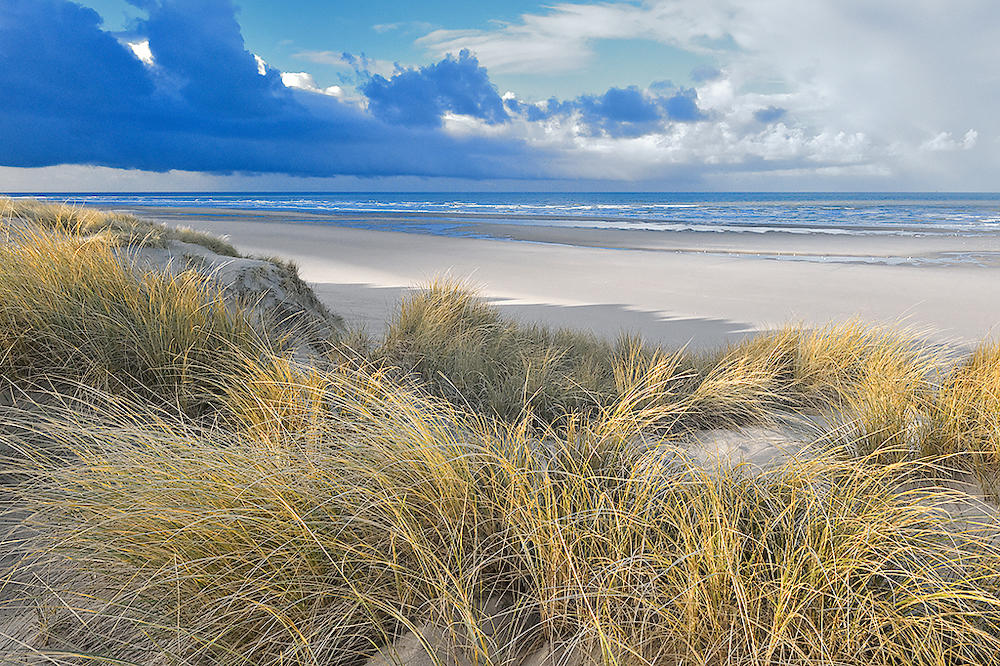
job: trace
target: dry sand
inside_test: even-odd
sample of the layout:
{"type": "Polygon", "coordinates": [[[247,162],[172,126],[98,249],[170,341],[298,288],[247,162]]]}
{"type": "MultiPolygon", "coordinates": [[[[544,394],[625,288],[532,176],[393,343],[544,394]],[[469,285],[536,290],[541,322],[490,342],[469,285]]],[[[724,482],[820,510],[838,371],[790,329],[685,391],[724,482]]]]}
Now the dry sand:
{"type": "Polygon", "coordinates": [[[139,214],[224,235],[242,252],[292,258],[331,310],[377,334],[405,291],[443,273],[469,280],[511,315],[552,325],[585,328],[610,337],[625,329],[670,346],[711,347],[792,321],[815,325],[858,317],[868,322],[901,325],[929,332],[935,339],[967,345],[1000,329],[1000,235],[855,236],[782,232],[652,232],[540,227],[466,220],[465,233],[495,237],[458,237],[344,227],[343,223],[377,226],[383,219],[396,229],[426,222],[423,218],[378,218],[225,211],[144,209],[139,214]]]}

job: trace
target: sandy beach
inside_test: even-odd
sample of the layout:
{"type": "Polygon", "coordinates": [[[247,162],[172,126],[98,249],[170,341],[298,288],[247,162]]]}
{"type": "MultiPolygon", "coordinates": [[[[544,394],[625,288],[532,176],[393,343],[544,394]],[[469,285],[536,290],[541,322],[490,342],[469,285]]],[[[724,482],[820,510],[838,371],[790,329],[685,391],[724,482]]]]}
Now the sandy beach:
{"type": "Polygon", "coordinates": [[[427,222],[420,218],[340,217],[253,211],[137,209],[141,215],[226,236],[242,252],[291,258],[327,305],[353,323],[377,335],[405,291],[442,274],[470,281],[510,314],[527,321],[589,329],[608,337],[627,330],[668,346],[712,347],[792,321],[814,325],[854,318],[916,329],[939,341],[966,345],[994,333],[1000,304],[1000,234],[850,235],[772,231],[766,233],[631,231],[532,226],[462,219],[464,237],[375,230],[382,221],[393,230],[427,222]]]}
{"type": "MultiPolygon", "coordinates": [[[[640,645],[653,617],[663,634],[651,665],[668,649],[714,652],[737,625],[777,634],[755,622],[787,605],[802,617],[862,612],[863,623],[830,622],[839,635],[853,637],[887,626],[876,648],[908,655],[914,649],[896,636],[968,636],[969,663],[992,664],[1000,628],[997,584],[981,572],[997,570],[996,469],[972,444],[997,448],[1000,348],[985,343],[966,362],[853,323],[815,335],[798,327],[696,360],[510,326],[495,310],[446,285],[418,295],[387,334],[344,358],[328,345],[343,322],[378,333],[406,291],[442,273],[467,280],[514,317],[614,336],[625,329],[667,346],[712,347],[791,321],[812,325],[853,318],[922,328],[929,336],[966,346],[988,331],[997,269],[995,237],[985,234],[863,235],[775,232],[622,232],[456,221],[451,229],[422,229],[409,219],[344,219],[223,211],[137,211],[186,228],[91,209],[8,203],[19,232],[0,245],[0,300],[7,321],[0,347],[7,350],[0,441],[15,488],[0,504],[0,535],[14,556],[0,559],[0,654],[21,659],[67,644],[66,654],[112,654],[116,663],[161,663],[146,656],[185,653],[226,639],[217,654],[252,654],[240,663],[286,663],[287,648],[326,649],[368,666],[489,663],[584,666],[606,663],[585,622],[562,599],[617,599],[606,626],[640,645]],[[361,615],[373,598],[384,608],[405,608],[407,622],[382,630],[382,611],[361,615]],[[558,621],[577,634],[550,633],[539,609],[554,599],[558,621]],[[934,599],[900,611],[900,594],[934,599]],[[297,619],[292,631],[272,623],[276,611],[297,619]],[[896,584],[856,583],[857,572],[896,584]],[[354,632],[375,624],[360,649],[354,632]],[[650,599],[656,608],[633,616],[650,599]]],[[[818,619],[807,630],[780,640],[809,646],[818,619]]],[[[865,646],[839,663],[861,664],[873,651],[865,646]]]]}

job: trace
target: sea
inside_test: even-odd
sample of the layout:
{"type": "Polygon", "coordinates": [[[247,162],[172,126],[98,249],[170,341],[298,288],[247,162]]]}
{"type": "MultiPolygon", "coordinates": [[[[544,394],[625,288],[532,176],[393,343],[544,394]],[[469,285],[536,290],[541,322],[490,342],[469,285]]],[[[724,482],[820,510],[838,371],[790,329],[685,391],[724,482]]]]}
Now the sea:
{"type": "Polygon", "coordinates": [[[134,193],[81,193],[13,194],[46,200],[124,209],[159,208],[188,208],[213,209],[211,214],[223,217],[232,209],[283,213],[285,218],[308,214],[308,222],[448,235],[467,235],[470,224],[481,230],[491,223],[602,229],[762,233],[772,231],[808,234],[887,235],[974,235],[1000,233],[1000,194],[994,193],[540,193],[424,193],[350,192],[324,193],[226,193],[222,192],[134,193]]]}

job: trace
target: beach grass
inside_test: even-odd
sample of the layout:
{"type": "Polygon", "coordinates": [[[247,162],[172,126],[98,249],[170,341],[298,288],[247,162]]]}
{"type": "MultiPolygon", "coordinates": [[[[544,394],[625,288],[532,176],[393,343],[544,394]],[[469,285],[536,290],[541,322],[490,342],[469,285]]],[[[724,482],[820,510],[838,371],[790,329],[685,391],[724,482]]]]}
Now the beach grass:
{"type": "Polygon", "coordinates": [[[591,335],[569,331],[552,331],[538,326],[522,326],[502,316],[496,309],[461,283],[443,279],[406,298],[389,327],[379,353],[384,361],[418,377],[430,390],[474,411],[492,412],[509,420],[519,419],[528,408],[542,420],[551,422],[563,413],[583,410],[606,401],[612,394],[615,386],[611,363],[619,347],[591,335]]]}
{"type": "Polygon", "coordinates": [[[995,494],[1000,492],[997,482],[1000,477],[1000,341],[984,341],[975,350],[970,357],[962,362],[945,378],[928,411],[928,434],[921,440],[924,453],[933,456],[952,456],[964,467],[975,472],[982,484],[995,494]]]}
{"type": "Polygon", "coordinates": [[[521,324],[505,316],[463,283],[440,278],[404,299],[374,357],[416,378],[433,393],[474,412],[494,414],[508,421],[520,420],[527,412],[546,425],[568,413],[591,414],[603,409],[652,376],[665,388],[659,396],[683,416],[674,426],[687,430],[737,426],[764,421],[778,411],[816,411],[857,401],[859,393],[879,382],[897,381],[892,395],[917,391],[943,362],[940,354],[906,332],[868,326],[856,321],[815,329],[793,324],[711,353],[666,352],[645,343],[637,336],[624,335],[612,343],[582,332],[521,324]]]}
{"type": "Polygon", "coordinates": [[[16,227],[8,229],[0,244],[0,378],[7,393],[30,385],[69,390],[81,385],[100,390],[137,395],[193,414],[219,403],[220,387],[216,378],[246,366],[246,359],[273,358],[281,343],[253,325],[238,309],[230,306],[222,292],[197,271],[163,272],[140,268],[107,234],[81,235],[16,227]]]}
{"type": "Polygon", "coordinates": [[[281,337],[268,334],[199,273],[142,270],[115,230],[66,228],[30,221],[9,226],[0,244],[0,379],[9,398],[0,402],[3,522],[6,558],[0,576],[0,662],[70,664],[342,664],[389,663],[408,643],[446,665],[848,665],[993,665],[1000,648],[1000,525],[991,497],[997,476],[1000,346],[986,342],[967,359],[946,358],[911,334],[850,322],[817,329],[789,326],[712,353],[661,350],[627,335],[612,343],[587,334],[526,326],[505,318],[465,286],[442,279],[404,301],[383,340],[370,340],[320,366],[292,360],[281,337]],[[762,467],[694,456],[689,445],[700,433],[792,421],[810,424],[808,439],[791,454],[762,467]],[[967,470],[986,492],[960,484],[967,470]]]}
{"type": "Polygon", "coordinates": [[[120,245],[136,245],[163,247],[168,241],[173,240],[200,245],[222,256],[239,257],[239,253],[225,240],[215,235],[182,226],[170,227],[129,214],[107,211],[81,206],[47,203],[29,199],[15,199],[0,197],[0,220],[15,220],[28,221],[33,227],[69,234],[86,236],[100,234],[112,238],[120,245]]]}
{"type": "Polygon", "coordinates": [[[497,427],[364,373],[345,372],[327,377],[333,407],[304,439],[277,450],[243,430],[203,428],[127,405],[103,409],[101,418],[54,414],[35,428],[47,445],[74,453],[70,463],[45,464],[45,453],[19,452],[36,467],[18,494],[34,508],[29,567],[43,568],[22,591],[37,601],[46,634],[38,655],[99,654],[111,663],[359,664],[399,634],[431,624],[471,663],[516,663],[517,656],[549,648],[574,663],[617,664],[989,664],[1000,647],[1000,611],[995,526],[954,519],[949,511],[974,504],[966,494],[932,486],[913,489],[899,483],[914,463],[886,464],[828,454],[755,474],[741,468],[693,466],[674,455],[669,440],[637,448],[633,439],[648,417],[624,408],[565,437],[551,432],[542,446],[523,429],[497,427]]]}

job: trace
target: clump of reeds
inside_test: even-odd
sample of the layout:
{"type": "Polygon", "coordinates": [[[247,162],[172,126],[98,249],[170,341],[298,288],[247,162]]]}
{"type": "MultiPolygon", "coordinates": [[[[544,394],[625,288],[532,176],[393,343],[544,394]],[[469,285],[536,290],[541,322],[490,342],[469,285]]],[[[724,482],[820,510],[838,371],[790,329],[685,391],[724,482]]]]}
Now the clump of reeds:
{"type": "Polygon", "coordinates": [[[977,347],[971,356],[946,375],[928,410],[930,429],[923,441],[923,453],[934,456],[950,456],[967,469],[973,470],[990,493],[997,493],[1000,474],[1000,342],[985,341],[977,347]]]}
{"type": "Polygon", "coordinates": [[[47,203],[29,199],[13,199],[0,197],[0,220],[19,220],[29,223],[37,228],[61,233],[86,236],[99,234],[112,238],[118,245],[163,247],[169,239],[200,245],[220,255],[234,257],[240,256],[233,246],[220,237],[186,227],[171,227],[140,218],[134,215],[107,211],[89,207],[47,203]]]}
{"type": "Polygon", "coordinates": [[[207,232],[196,230],[187,226],[164,226],[158,228],[167,240],[174,240],[202,246],[220,256],[235,257],[241,257],[240,253],[225,239],[216,235],[207,232]]]}
{"type": "Polygon", "coordinates": [[[221,372],[244,366],[247,359],[270,358],[281,347],[263,331],[255,329],[237,308],[230,307],[221,292],[205,277],[193,271],[162,273],[136,267],[127,252],[114,251],[115,241],[106,235],[84,236],[11,228],[0,246],[0,376],[9,389],[37,382],[68,387],[77,383],[104,390],[125,391],[193,413],[218,400],[221,390],[215,378],[221,372]]]}
{"type": "Polygon", "coordinates": [[[774,332],[757,336],[718,356],[713,372],[719,373],[736,386],[745,387],[744,394],[736,399],[744,403],[757,391],[772,408],[788,407],[794,409],[819,408],[838,404],[877,377],[895,376],[901,383],[926,381],[928,374],[941,362],[935,353],[911,334],[851,321],[810,330],[802,326],[786,326],[774,332]]]}
{"type": "Polygon", "coordinates": [[[550,422],[569,411],[584,411],[607,400],[615,387],[611,361],[616,347],[590,335],[521,325],[502,316],[496,309],[460,283],[439,279],[404,301],[389,328],[379,355],[384,361],[417,375],[433,392],[473,411],[496,414],[507,420],[518,420],[528,408],[543,421],[550,422]]]}
{"type": "Polygon", "coordinates": [[[476,412],[496,414],[507,421],[519,420],[527,410],[548,425],[569,412],[594,414],[620,399],[640,376],[669,356],[670,377],[656,380],[671,385],[658,399],[671,401],[672,412],[684,414],[673,426],[688,430],[742,425],[763,420],[777,411],[820,410],[852,401],[875,380],[892,381],[918,393],[940,360],[911,335],[850,322],[814,330],[792,325],[713,353],[665,353],[632,336],[622,336],[614,345],[583,334],[523,325],[508,318],[461,283],[440,279],[404,301],[376,357],[416,375],[431,392],[476,412]]]}
{"type": "MultiPolygon", "coordinates": [[[[194,426],[126,404],[103,408],[101,418],[59,414],[31,428],[74,456],[55,465],[14,440],[30,478],[18,491],[35,510],[30,523],[40,536],[27,549],[38,577],[24,589],[37,599],[45,637],[35,656],[79,655],[128,663],[357,664],[401,634],[429,623],[441,627],[454,654],[464,653],[471,663],[510,664],[541,647],[572,651],[585,664],[991,664],[1000,646],[1000,606],[994,526],[953,519],[948,511],[971,503],[959,492],[905,489],[897,482],[909,463],[879,465],[824,456],[751,475],[738,468],[699,468],[683,463],[666,442],[636,446],[634,436],[648,420],[643,407],[613,409],[608,422],[596,421],[538,440],[526,429],[464,416],[449,405],[399,389],[387,376],[345,370],[326,376],[329,406],[318,412],[308,438],[263,446],[249,429],[194,426]],[[503,607],[509,632],[500,631],[489,607],[503,607]]],[[[633,404],[656,405],[647,394],[633,404]]]]}

